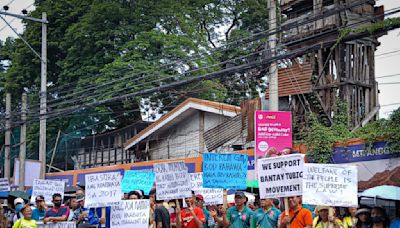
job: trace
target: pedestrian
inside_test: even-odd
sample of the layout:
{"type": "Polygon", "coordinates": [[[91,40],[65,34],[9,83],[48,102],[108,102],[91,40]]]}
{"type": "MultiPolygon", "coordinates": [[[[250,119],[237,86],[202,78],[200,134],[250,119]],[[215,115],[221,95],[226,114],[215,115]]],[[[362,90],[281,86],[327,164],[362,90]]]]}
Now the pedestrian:
{"type": "Polygon", "coordinates": [[[342,221],[339,219],[335,217],[335,209],[331,207],[325,206],[318,206],[315,208],[315,212],[318,216],[315,217],[313,223],[313,228],[321,228],[330,227],[330,223],[331,224],[336,228],[341,228],[342,226],[342,221]],[[329,215],[330,213],[331,215],[331,216],[329,215]]]}
{"type": "Polygon", "coordinates": [[[176,227],[179,228],[201,228],[203,227],[203,223],[205,223],[205,217],[202,209],[196,206],[195,201],[195,196],[196,195],[192,194],[192,197],[185,198],[185,201],[188,207],[181,210],[180,205],[178,201],[176,203],[176,216],[177,214],[176,223],[176,227]]]}
{"type": "Polygon", "coordinates": [[[289,224],[291,228],[302,228],[304,227],[311,228],[312,226],[313,221],[312,214],[308,209],[302,208],[301,200],[301,196],[291,196],[293,197],[288,197],[289,205],[289,213],[287,216],[285,210],[281,215],[281,219],[280,228],[285,228],[289,224]]]}
{"type": "Polygon", "coordinates": [[[385,228],[389,227],[389,220],[386,214],[386,211],[381,207],[375,207],[371,210],[371,214],[372,228],[385,228]]]}
{"type": "Polygon", "coordinates": [[[154,219],[154,220],[156,228],[170,228],[171,226],[170,215],[168,211],[164,206],[163,204],[163,200],[159,200],[155,199],[154,219]]]}
{"type": "Polygon", "coordinates": [[[224,217],[224,225],[226,228],[229,224],[232,227],[241,227],[246,228],[253,227],[253,221],[252,223],[253,215],[253,211],[249,208],[247,207],[245,203],[247,200],[246,196],[245,196],[244,192],[240,191],[236,191],[234,196],[235,202],[235,206],[228,209],[225,216],[224,217]]]}
{"type": "Polygon", "coordinates": [[[210,214],[206,207],[204,205],[205,201],[204,203],[204,197],[200,194],[198,194],[194,197],[196,197],[196,206],[202,209],[203,211],[203,213],[205,217],[205,222],[203,224],[203,228],[208,228],[209,226],[208,221],[209,223],[210,215],[210,214]]]}
{"type": "Polygon", "coordinates": [[[357,210],[356,214],[357,220],[356,227],[359,228],[369,228],[371,227],[370,216],[370,209],[366,208],[361,208],[357,210]]]}
{"type": "Polygon", "coordinates": [[[281,213],[277,208],[273,206],[273,199],[261,199],[260,204],[261,207],[255,211],[254,216],[253,222],[255,223],[253,227],[264,227],[277,228],[278,226],[279,219],[281,215],[281,213]]]}
{"type": "Polygon", "coordinates": [[[35,198],[36,207],[32,212],[32,219],[36,220],[37,221],[43,221],[47,210],[47,205],[46,205],[44,197],[41,195],[40,195],[35,198]]]}
{"type": "Polygon", "coordinates": [[[44,224],[48,223],[49,222],[62,222],[67,221],[67,220],[69,216],[69,208],[65,206],[62,206],[62,198],[61,194],[57,193],[54,193],[52,197],[53,208],[48,209],[44,217],[44,224]]]}
{"type": "Polygon", "coordinates": [[[5,203],[1,203],[0,208],[0,227],[4,227],[7,228],[9,223],[7,216],[6,211],[8,207],[9,206],[5,203]]]}
{"type": "Polygon", "coordinates": [[[345,218],[344,216],[343,221],[343,228],[355,228],[356,222],[357,224],[357,219],[356,215],[357,209],[356,207],[351,207],[346,210],[345,218]]]}
{"type": "Polygon", "coordinates": [[[23,217],[19,219],[14,223],[13,228],[37,228],[36,220],[32,219],[32,210],[30,206],[30,205],[27,204],[22,207],[21,212],[23,215],[23,217]]]}
{"type": "Polygon", "coordinates": [[[15,214],[13,217],[13,224],[15,224],[17,220],[23,217],[23,215],[21,211],[22,208],[24,207],[25,203],[23,199],[21,198],[17,198],[14,200],[15,214]]]}

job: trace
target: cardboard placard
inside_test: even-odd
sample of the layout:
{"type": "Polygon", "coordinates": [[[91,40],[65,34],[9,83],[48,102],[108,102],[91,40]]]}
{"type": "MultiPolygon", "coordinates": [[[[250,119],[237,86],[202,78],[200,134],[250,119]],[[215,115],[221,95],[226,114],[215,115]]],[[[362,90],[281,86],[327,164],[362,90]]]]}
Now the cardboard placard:
{"type": "Polygon", "coordinates": [[[309,163],[304,165],[303,192],[303,203],[315,205],[335,206],[342,207],[358,207],[357,186],[357,166],[327,164],[315,164],[309,163]]]}
{"type": "Polygon", "coordinates": [[[142,200],[125,200],[121,201],[115,206],[111,207],[111,220],[110,222],[111,228],[129,228],[133,227],[138,228],[148,228],[149,224],[150,204],[148,199],[144,199],[142,200]]]}
{"type": "Polygon", "coordinates": [[[271,198],[286,197],[293,196],[302,195],[303,168],[304,162],[304,155],[298,154],[294,154],[292,155],[288,155],[277,157],[272,157],[268,158],[258,159],[257,164],[257,170],[260,192],[260,199],[271,198]]]}
{"type": "Polygon", "coordinates": [[[242,154],[231,154],[209,153],[203,153],[203,188],[221,188],[226,189],[241,190],[246,189],[246,183],[248,163],[248,155],[242,154]]]}
{"type": "Polygon", "coordinates": [[[33,182],[32,194],[30,202],[34,203],[35,202],[35,198],[40,195],[44,197],[46,203],[48,204],[52,204],[52,198],[53,194],[57,193],[61,194],[61,198],[62,200],[64,196],[64,192],[65,184],[63,181],[49,180],[38,179],[34,179],[33,182]]]}
{"type": "Polygon", "coordinates": [[[160,163],[154,164],[154,170],[156,177],[156,189],[157,187],[156,198],[159,200],[168,200],[184,198],[192,196],[191,189],[190,180],[190,176],[188,172],[188,169],[184,162],[172,162],[168,163],[160,163]]]}
{"type": "Polygon", "coordinates": [[[131,170],[126,170],[124,174],[121,185],[123,194],[124,193],[129,193],[130,191],[137,190],[143,190],[145,195],[149,195],[149,193],[154,184],[155,178],[155,174],[154,172],[150,172],[131,170]]]}
{"type": "Polygon", "coordinates": [[[198,193],[204,197],[204,204],[207,205],[214,205],[223,204],[223,189],[219,188],[203,188],[203,180],[202,173],[190,173],[191,181],[191,190],[193,190],[197,196],[198,193]]]}
{"type": "Polygon", "coordinates": [[[105,207],[114,205],[118,204],[122,197],[121,184],[122,175],[118,172],[108,172],[110,173],[105,173],[87,174],[85,177],[85,207],[88,208],[105,207]]]}
{"type": "Polygon", "coordinates": [[[7,178],[0,178],[0,191],[10,191],[10,186],[9,182],[7,178]]]}

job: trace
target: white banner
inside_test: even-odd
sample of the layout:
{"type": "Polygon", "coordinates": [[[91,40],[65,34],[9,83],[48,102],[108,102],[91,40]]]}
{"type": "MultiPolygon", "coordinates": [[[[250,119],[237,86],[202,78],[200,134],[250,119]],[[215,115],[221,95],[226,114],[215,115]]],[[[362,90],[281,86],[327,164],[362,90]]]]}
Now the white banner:
{"type": "Polygon", "coordinates": [[[111,209],[111,228],[129,228],[133,227],[138,228],[148,228],[149,222],[150,205],[149,200],[124,200],[119,202],[117,206],[113,206],[111,209]]]}
{"type": "Polygon", "coordinates": [[[0,178],[0,191],[10,191],[10,186],[9,182],[7,178],[0,178]]]}
{"type": "Polygon", "coordinates": [[[304,155],[300,154],[295,154],[291,155],[286,155],[278,157],[274,157],[259,159],[257,161],[257,171],[259,184],[260,194],[261,199],[269,198],[273,198],[293,196],[302,195],[302,183],[303,175],[304,155]]]}
{"type": "Polygon", "coordinates": [[[85,177],[85,208],[100,207],[105,207],[115,205],[120,201],[122,197],[121,185],[122,175],[118,172],[108,172],[110,173],[105,173],[87,174],[85,177]]]}
{"type": "Polygon", "coordinates": [[[158,200],[166,200],[179,199],[193,196],[192,195],[191,190],[190,178],[187,167],[184,162],[173,162],[169,163],[158,163],[153,165],[156,176],[156,196],[158,200]]]}
{"type": "Polygon", "coordinates": [[[49,180],[38,179],[34,179],[33,184],[32,192],[31,201],[33,204],[35,202],[35,198],[40,195],[44,197],[46,203],[48,204],[52,204],[52,198],[53,194],[57,193],[61,194],[61,198],[62,200],[64,196],[64,192],[65,184],[63,181],[49,180]]]}
{"type": "Polygon", "coordinates": [[[344,207],[358,207],[357,188],[357,166],[327,164],[310,164],[304,164],[303,195],[303,203],[307,204],[344,207]]]}
{"type": "Polygon", "coordinates": [[[223,189],[219,188],[203,188],[203,181],[202,174],[201,172],[199,173],[190,173],[191,181],[191,190],[195,191],[195,194],[200,194],[204,197],[205,205],[212,205],[223,204],[223,189]]]}

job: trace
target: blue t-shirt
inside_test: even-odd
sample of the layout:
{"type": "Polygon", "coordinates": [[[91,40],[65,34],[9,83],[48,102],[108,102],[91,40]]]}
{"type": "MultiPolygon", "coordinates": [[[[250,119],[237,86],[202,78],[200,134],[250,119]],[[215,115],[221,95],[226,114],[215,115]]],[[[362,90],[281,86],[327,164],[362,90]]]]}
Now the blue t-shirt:
{"type": "Polygon", "coordinates": [[[203,210],[204,216],[205,214],[206,222],[203,223],[203,228],[208,228],[209,224],[208,223],[210,215],[210,214],[206,208],[204,206],[203,210]]]}
{"type": "Polygon", "coordinates": [[[43,210],[43,211],[38,208],[37,208],[33,210],[32,213],[32,219],[37,220],[35,221],[40,221],[44,219],[46,212],[46,210],[43,210]]]}
{"type": "Polygon", "coordinates": [[[390,225],[390,228],[400,228],[400,218],[397,218],[393,220],[390,225]]]}
{"type": "MultiPolygon", "coordinates": [[[[110,228],[111,208],[112,207],[107,207],[105,208],[106,210],[106,214],[105,219],[106,217],[106,222],[105,226],[106,228],[110,228]]],[[[102,217],[102,208],[96,208],[96,212],[99,219],[100,218],[102,217]]],[[[102,224],[99,224],[99,228],[103,227],[102,226],[102,224]]]]}

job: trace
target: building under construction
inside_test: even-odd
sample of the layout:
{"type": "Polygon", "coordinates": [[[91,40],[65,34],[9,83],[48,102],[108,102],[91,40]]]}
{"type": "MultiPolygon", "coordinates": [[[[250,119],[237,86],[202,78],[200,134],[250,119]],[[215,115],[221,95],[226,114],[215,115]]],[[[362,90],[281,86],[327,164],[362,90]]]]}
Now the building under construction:
{"type": "Polygon", "coordinates": [[[301,131],[307,124],[305,117],[309,111],[316,113],[320,121],[327,125],[331,125],[337,102],[341,100],[347,104],[347,111],[349,118],[349,127],[357,128],[378,117],[379,105],[377,83],[375,79],[374,54],[379,43],[377,39],[380,34],[372,36],[368,35],[354,40],[337,42],[341,30],[367,26],[383,19],[383,6],[375,7],[375,1],[345,0],[281,0],[281,12],[285,22],[282,25],[283,34],[281,38],[282,48],[290,51],[314,45],[320,45],[320,47],[310,52],[289,60],[283,60],[279,62],[280,69],[278,73],[279,79],[278,85],[280,102],[288,105],[293,114],[295,131],[301,131]]]}

